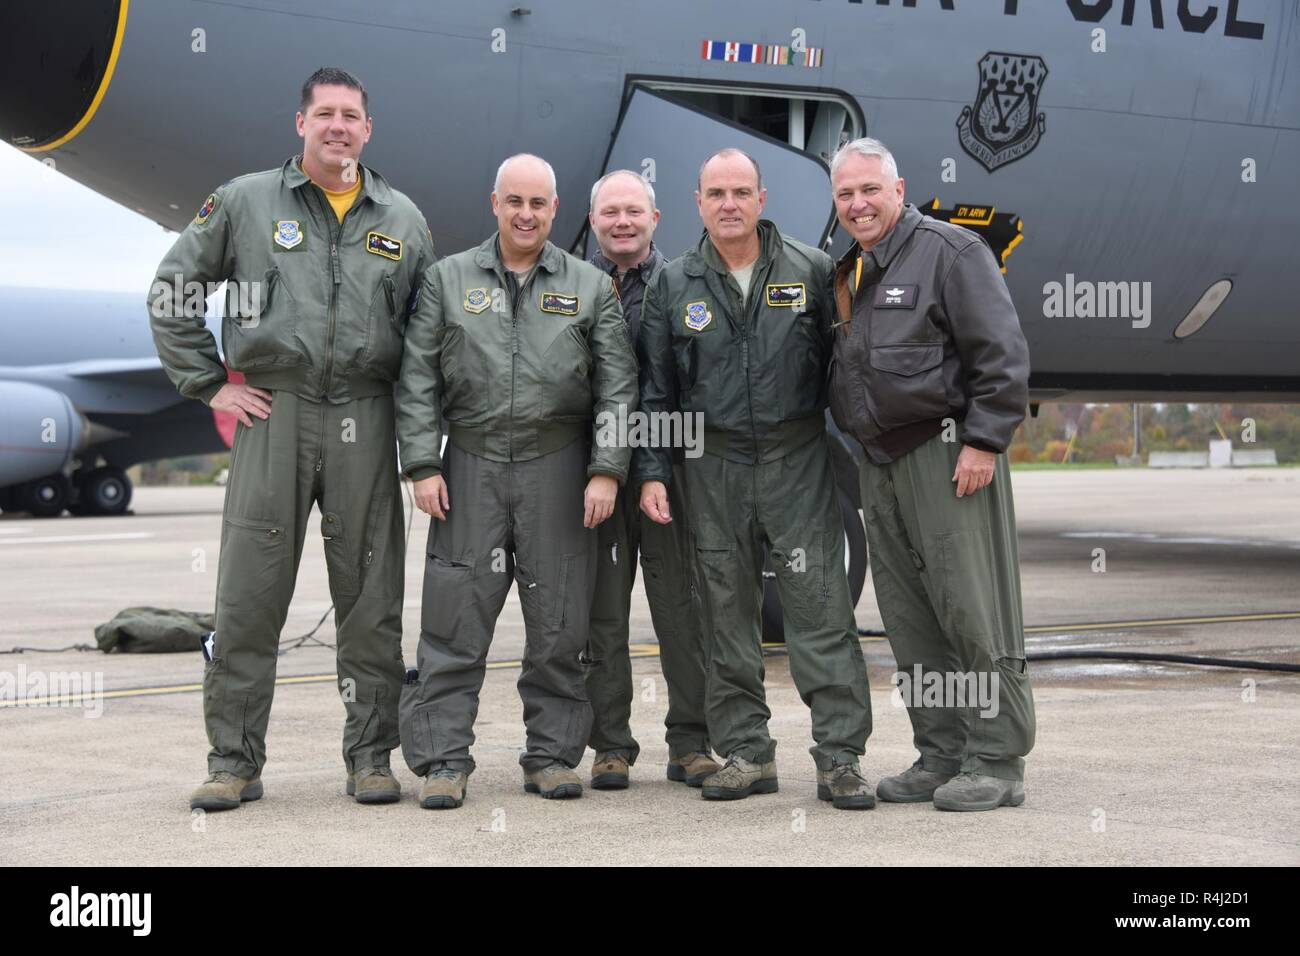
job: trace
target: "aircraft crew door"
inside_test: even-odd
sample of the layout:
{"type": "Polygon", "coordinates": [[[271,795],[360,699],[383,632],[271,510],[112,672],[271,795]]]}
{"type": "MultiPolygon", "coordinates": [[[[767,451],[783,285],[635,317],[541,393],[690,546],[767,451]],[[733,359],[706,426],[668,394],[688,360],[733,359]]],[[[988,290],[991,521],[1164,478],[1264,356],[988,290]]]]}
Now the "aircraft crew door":
{"type": "MultiPolygon", "coordinates": [[[[636,86],[626,102],[604,170],[629,169],[646,177],[653,187],[662,217],[654,239],[663,254],[672,259],[697,242],[703,228],[694,197],[700,164],[711,154],[725,147],[737,147],[757,159],[768,194],[764,217],[775,221],[783,233],[820,248],[835,221],[828,166],[819,157],[696,108],[685,102],[636,86]]],[[[587,236],[587,252],[594,250],[594,237],[587,236]]]]}

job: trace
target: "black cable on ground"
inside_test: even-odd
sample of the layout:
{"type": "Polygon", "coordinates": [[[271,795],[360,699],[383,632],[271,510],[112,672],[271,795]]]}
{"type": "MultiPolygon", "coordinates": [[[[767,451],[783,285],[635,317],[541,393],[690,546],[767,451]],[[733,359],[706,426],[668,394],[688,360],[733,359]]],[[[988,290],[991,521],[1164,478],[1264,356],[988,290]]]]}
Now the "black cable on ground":
{"type": "Polygon", "coordinates": [[[1028,661],[1055,661],[1077,659],[1087,659],[1157,663],[1174,663],[1256,670],[1300,673],[1300,664],[1208,657],[1192,655],[1076,650],[1061,650],[1049,652],[1040,652],[1026,655],[1028,661]]]}
{"type": "MultiPolygon", "coordinates": [[[[1028,661],[1035,662],[1083,659],[1159,663],[1175,663],[1202,666],[1213,666],[1243,669],[1300,673],[1300,664],[1210,657],[1191,655],[1085,650],[1066,650],[1030,653],[1025,656],[1028,661]]],[[[858,634],[862,637],[886,637],[884,631],[858,627],[858,634]]]]}

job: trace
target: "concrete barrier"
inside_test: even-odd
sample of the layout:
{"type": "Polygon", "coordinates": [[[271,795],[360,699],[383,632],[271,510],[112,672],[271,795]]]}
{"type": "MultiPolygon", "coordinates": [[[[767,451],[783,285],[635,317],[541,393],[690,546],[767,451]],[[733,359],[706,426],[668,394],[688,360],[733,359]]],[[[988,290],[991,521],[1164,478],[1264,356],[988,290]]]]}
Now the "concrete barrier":
{"type": "Polygon", "coordinates": [[[1278,463],[1275,449],[1236,449],[1232,451],[1231,462],[1232,467],[1247,467],[1274,466],[1278,463]]]}
{"type": "Polygon", "coordinates": [[[1148,468],[1204,468],[1209,466],[1209,451],[1151,451],[1148,457],[1148,468]]]}

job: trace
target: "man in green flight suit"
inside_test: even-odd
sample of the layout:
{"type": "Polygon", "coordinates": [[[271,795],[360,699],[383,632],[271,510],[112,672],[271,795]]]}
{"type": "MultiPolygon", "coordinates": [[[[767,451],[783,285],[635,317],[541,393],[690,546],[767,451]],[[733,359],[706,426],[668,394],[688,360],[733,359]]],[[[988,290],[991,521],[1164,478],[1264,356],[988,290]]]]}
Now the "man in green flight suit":
{"type": "Polygon", "coordinates": [[[585,751],[592,719],[580,656],[587,643],[596,567],[596,527],[611,515],[628,467],[630,449],[590,441],[596,416],[635,409],[636,366],[612,279],[547,241],[558,204],[554,171],[542,158],[523,153],[506,160],[498,170],[491,199],[499,230],[479,246],[448,257],[426,272],[408,332],[398,397],[398,429],[404,470],[414,479],[416,506],[431,515],[417,663],[419,676],[403,709],[402,750],[410,768],[425,779],[419,802],[428,809],[460,807],[474,763],[470,751],[491,638],[512,580],[516,580],[525,622],[526,648],[518,686],[527,734],[522,765],[525,789],[549,799],[581,797],[583,786],[573,770],[585,751]]]}
{"type": "MultiPolygon", "coordinates": [[[[706,703],[709,738],[727,765],[702,782],[705,799],[734,799],[777,790],[775,742],[769,735],[760,631],[763,559],[770,553],[782,601],[791,674],[803,701],[811,708],[818,796],[845,810],[874,807],[874,793],[857,768],[871,725],[869,689],[844,567],[844,542],[825,433],[826,377],[831,345],[833,263],[826,254],[780,234],[773,223],[759,219],[767,196],[756,161],[739,150],[726,148],[702,165],[697,200],[706,233],[697,246],[666,266],[647,292],[638,342],[643,412],[698,413],[704,415],[704,455],[684,462],[686,504],[695,541],[708,665],[706,703]]],[[[672,519],[666,485],[673,480],[670,456],[662,449],[637,448],[634,472],[645,514],[661,523],[672,519]]]]}
{"type": "Polygon", "coordinates": [[[290,604],[312,505],[319,505],[337,634],[339,687],[346,711],[343,745],[347,792],[361,803],[395,803],[401,790],[389,767],[389,753],[397,744],[397,709],[403,673],[401,650],[404,550],[395,443],[393,388],[399,372],[409,301],[434,253],[427,223],[412,202],[358,160],[373,128],[362,83],[345,71],[326,67],[304,84],[296,125],[304,150],[279,168],[233,179],[210,195],[160,265],[150,298],[151,326],[162,363],[181,393],[237,417],[225,503],[217,585],[215,637],[205,647],[204,712],[210,746],[207,780],[192,793],[191,809],[228,810],[263,796],[262,772],[280,635],[290,604]],[[225,363],[204,323],[203,295],[223,279],[227,285],[222,341],[225,363]]]}

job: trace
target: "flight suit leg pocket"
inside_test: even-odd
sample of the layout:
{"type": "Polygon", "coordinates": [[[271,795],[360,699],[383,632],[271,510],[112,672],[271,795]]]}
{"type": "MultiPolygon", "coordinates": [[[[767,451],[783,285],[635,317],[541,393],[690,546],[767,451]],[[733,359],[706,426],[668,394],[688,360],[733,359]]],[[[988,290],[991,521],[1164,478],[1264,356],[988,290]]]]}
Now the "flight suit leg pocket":
{"type": "Polygon", "coordinates": [[[547,632],[559,632],[577,623],[576,602],[569,593],[574,583],[574,568],[577,561],[586,557],[581,555],[562,555],[543,573],[537,573],[534,568],[517,565],[515,571],[521,605],[527,622],[547,632]]]}
{"type": "Polygon", "coordinates": [[[218,604],[230,607],[261,608],[274,603],[287,567],[291,564],[284,527],[279,522],[228,516],[224,520],[224,528],[217,587],[218,604]]]}
{"type": "Polygon", "coordinates": [[[776,574],[786,623],[798,630],[817,629],[825,623],[827,604],[829,600],[825,552],[825,534],[821,531],[799,536],[804,539],[797,543],[788,543],[784,548],[774,548],[771,553],[771,562],[776,574]]]}
{"type": "Polygon", "coordinates": [[[335,512],[327,511],[321,515],[321,530],[331,593],[337,604],[341,597],[357,595],[360,589],[360,575],[358,549],[355,539],[355,529],[345,527],[342,517],[335,512]]]}
{"type": "Polygon", "coordinates": [[[462,614],[474,606],[474,563],[462,554],[455,559],[431,550],[427,553],[422,597],[421,620],[422,630],[434,639],[449,642],[455,641],[462,614]]]}
{"type": "Polygon", "coordinates": [[[1009,655],[997,604],[997,588],[989,531],[986,527],[948,531],[937,535],[938,566],[937,599],[940,621],[948,632],[960,641],[972,643],[995,661],[1009,655]]]}
{"type": "Polygon", "coordinates": [[[227,694],[228,676],[226,660],[222,657],[216,657],[205,663],[203,680],[204,690],[204,714],[210,744],[213,750],[225,756],[233,752],[238,746],[238,739],[224,711],[227,694]]]}
{"type": "MultiPolygon", "coordinates": [[[[409,768],[418,776],[426,776],[440,755],[433,725],[436,718],[436,708],[433,704],[417,707],[413,703],[408,708],[404,703],[399,731],[400,743],[403,757],[409,768]]],[[[417,696],[418,685],[408,685],[403,692],[404,700],[408,697],[407,690],[414,691],[409,696],[414,701],[417,696]]]]}

